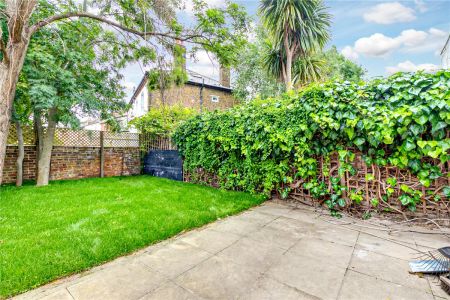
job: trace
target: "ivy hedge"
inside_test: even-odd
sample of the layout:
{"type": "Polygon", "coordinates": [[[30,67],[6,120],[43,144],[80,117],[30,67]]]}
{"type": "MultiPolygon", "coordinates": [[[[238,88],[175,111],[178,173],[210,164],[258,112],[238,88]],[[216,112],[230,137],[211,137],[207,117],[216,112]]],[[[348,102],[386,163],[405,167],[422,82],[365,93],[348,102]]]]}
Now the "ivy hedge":
{"type": "MultiPolygon", "coordinates": [[[[247,104],[225,111],[217,111],[200,115],[186,121],[175,131],[173,138],[184,159],[185,171],[194,173],[200,170],[215,176],[220,187],[269,194],[276,189],[285,198],[298,186],[309,191],[311,195],[324,203],[333,211],[343,207],[354,206],[366,200],[375,209],[381,203],[389,201],[398,189],[395,199],[401,208],[415,211],[418,204],[424,201],[447,201],[450,193],[449,181],[450,115],[450,71],[441,70],[433,74],[421,73],[398,73],[388,78],[376,79],[367,83],[334,82],[311,85],[303,90],[267,100],[255,100],[247,104]],[[367,166],[390,166],[410,172],[417,180],[417,184],[411,184],[394,176],[383,178],[383,193],[377,193],[377,197],[363,193],[362,189],[356,190],[343,183],[342,177],[355,174],[355,155],[359,155],[367,166]],[[334,154],[338,160],[338,168],[331,173],[327,163],[319,165],[318,158],[328,163],[334,154]],[[430,190],[439,178],[439,186],[430,190]]],[[[365,175],[367,182],[374,180],[374,173],[365,175]]]]}

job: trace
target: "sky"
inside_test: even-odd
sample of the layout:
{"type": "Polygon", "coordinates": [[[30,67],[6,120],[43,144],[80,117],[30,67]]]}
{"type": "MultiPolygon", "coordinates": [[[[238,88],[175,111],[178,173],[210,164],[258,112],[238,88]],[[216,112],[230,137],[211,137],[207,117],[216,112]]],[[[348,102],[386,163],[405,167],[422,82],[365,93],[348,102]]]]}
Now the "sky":
{"type": "MultiPolygon", "coordinates": [[[[335,45],[340,52],[349,59],[361,65],[367,72],[366,77],[386,76],[398,71],[415,71],[419,69],[431,70],[441,67],[440,53],[449,35],[450,29],[450,0],[417,0],[395,1],[364,0],[360,1],[348,0],[325,0],[324,2],[332,16],[331,34],[332,38],[326,48],[335,45]]],[[[206,76],[218,79],[219,65],[205,53],[200,52],[196,61],[188,60],[187,67],[206,76]]],[[[143,73],[138,65],[132,65],[124,71],[124,82],[129,91],[140,82],[143,73]]],[[[258,0],[236,1],[232,1],[242,5],[253,18],[257,21],[258,0]]],[[[191,11],[192,7],[187,3],[185,10],[179,13],[179,18],[187,20],[192,16],[191,11]]],[[[211,7],[225,5],[223,0],[206,0],[211,7]]]]}

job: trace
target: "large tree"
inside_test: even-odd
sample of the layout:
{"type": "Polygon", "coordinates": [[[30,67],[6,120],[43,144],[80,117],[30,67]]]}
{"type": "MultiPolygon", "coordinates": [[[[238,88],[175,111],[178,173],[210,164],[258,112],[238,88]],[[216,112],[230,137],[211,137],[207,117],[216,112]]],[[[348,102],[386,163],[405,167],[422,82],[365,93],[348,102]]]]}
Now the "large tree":
{"type": "Polygon", "coordinates": [[[330,37],[329,30],[331,17],[327,12],[322,0],[262,0],[260,6],[260,13],[263,23],[268,30],[271,36],[274,51],[281,58],[280,65],[281,75],[288,91],[293,88],[293,74],[294,62],[299,57],[308,58],[312,53],[320,51],[328,41],[330,37]]]}
{"type": "Polygon", "coordinates": [[[176,9],[182,6],[181,0],[171,0],[167,1],[155,0],[101,0],[93,1],[90,5],[93,12],[87,10],[86,0],[83,6],[72,0],[59,0],[54,2],[50,0],[1,0],[0,5],[0,136],[0,185],[2,177],[6,148],[6,143],[11,117],[14,98],[19,77],[32,36],[41,29],[57,22],[65,22],[70,23],[74,20],[85,18],[100,22],[105,26],[117,30],[124,40],[134,46],[127,50],[127,55],[134,55],[141,52],[144,48],[157,49],[159,45],[173,44],[174,39],[193,43],[215,53],[222,63],[230,63],[239,47],[243,42],[242,34],[246,27],[246,18],[241,8],[230,2],[225,9],[208,9],[202,0],[194,0],[196,22],[189,28],[185,28],[174,19],[176,9]]]}

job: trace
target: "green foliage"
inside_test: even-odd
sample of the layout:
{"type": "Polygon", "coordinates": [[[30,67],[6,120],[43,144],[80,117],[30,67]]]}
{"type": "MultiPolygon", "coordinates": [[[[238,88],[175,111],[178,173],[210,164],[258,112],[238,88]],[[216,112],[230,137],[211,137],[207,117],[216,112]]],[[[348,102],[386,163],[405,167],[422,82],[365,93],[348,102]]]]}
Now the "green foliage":
{"type": "Polygon", "coordinates": [[[142,133],[147,133],[156,136],[171,136],[175,129],[186,120],[194,116],[197,112],[193,109],[184,107],[180,105],[173,106],[163,106],[152,108],[143,116],[133,119],[130,124],[138,129],[142,133]]]}
{"type": "Polygon", "coordinates": [[[256,98],[267,99],[267,98],[276,96],[285,91],[284,85],[279,81],[277,77],[267,71],[264,65],[264,55],[266,47],[265,42],[267,35],[264,29],[260,26],[256,28],[256,40],[252,43],[248,43],[240,54],[240,58],[233,67],[236,73],[236,80],[234,81],[233,94],[236,98],[243,102],[256,98]]]}
{"type": "Polygon", "coordinates": [[[327,80],[346,80],[354,82],[357,82],[361,80],[366,71],[360,66],[344,57],[343,55],[338,52],[335,46],[332,46],[330,49],[318,55],[324,62],[322,79],[327,80]]]}
{"type": "MultiPolygon", "coordinates": [[[[343,191],[349,192],[351,202],[357,205],[363,196],[355,191],[346,191],[346,187],[340,186],[340,178],[346,172],[355,172],[351,164],[355,156],[351,148],[362,151],[365,163],[383,166],[388,164],[401,168],[406,168],[416,175],[426,188],[432,180],[442,175],[439,169],[430,159],[436,159],[445,164],[449,159],[450,140],[447,135],[450,122],[450,71],[440,71],[435,74],[415,73],[399,73],[384,79],[378,79],[365,84],[338,82],[315,84],[297,93],[292,92],[266,101],[256,100],[228,111],[207,113],[196,117],[181,125],[174,135],[174,139],[183,156],[186,170],[191,171],[201,168],[217,175],[222,187],[269,194],[294,180],[303,179],[305,188],[310,189],[314,197],[324,197],[332,211],[346,204],[343,198],[343,191]],[[317,179],[315,156],[323,156],[326,162],[333,152],[338,152],[340,164],[339,177],[331,177],[331,190],[317,179]]],[[[413,211],[421,195],[418,191],[406,189],[399,201],[413,211]]],[[[397,179],[387,180],[388,189],[397,186],[397,179]]],[[[383,199],[370,199],[372,206],[376,208],[383,199]]],[[[370,181],[376,178],[371,174],[367,174],[366,180],[370,181]]]]}
{"type": "Polygon", "coordinates": [[[127,106],[122,100],[124,96],[123,87],[120,83],[120,68],[129,58],[121,56],[114,48],[105,47],[105,43],[116,41],[116,37],[102,28],[98,23],[87,20],[71,21],[70,25],[64,24],[44,29],[35,34],[31,41],[17,87],[15,102],[15,108],[17,112],[24,111],[17,109],[27,103],[35,114],[48,117],[48,111],[53,108],[56,112],[55,121],[74,127],[78,126],[80,114],[96,116],[100,115],[105,120],[114,112],[119,112],[127,106]],[[79,30],[74,31],[72,26],[77,26],[79,30]]]}

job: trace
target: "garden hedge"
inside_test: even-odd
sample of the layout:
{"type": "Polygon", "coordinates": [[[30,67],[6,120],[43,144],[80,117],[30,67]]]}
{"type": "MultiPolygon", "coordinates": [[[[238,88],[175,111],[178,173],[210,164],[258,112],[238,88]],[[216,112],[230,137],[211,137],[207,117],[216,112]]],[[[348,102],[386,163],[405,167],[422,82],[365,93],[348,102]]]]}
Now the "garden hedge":
{"type": "Polygon", "coordinates": [[[253,101],[226,111],[217,111],[200,115],[185,122],[177,129],[173,137],[184,159],[185,170],[190,174],[190,180],[217,184],[224,188],[270,194],[275,190],[282,198],[301,196],[317,203],[326,204],[334,214],[341,208],[369,211],[373,210],[398,212],[405,215],[405,211],[415,211],[420,206],[425,213],[432,211],[439,214],[450,215],[449,200],[450,189],[449,160],[450,137],[449,133],[450,113],[450,71],[439,71],[434,74],[420,73],[398,73],[388,78],[376,79],[367,83],[334,82],[312,85],[301,91],[289,93],[277,98],[253,101]]]}

